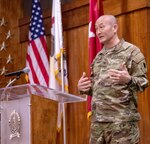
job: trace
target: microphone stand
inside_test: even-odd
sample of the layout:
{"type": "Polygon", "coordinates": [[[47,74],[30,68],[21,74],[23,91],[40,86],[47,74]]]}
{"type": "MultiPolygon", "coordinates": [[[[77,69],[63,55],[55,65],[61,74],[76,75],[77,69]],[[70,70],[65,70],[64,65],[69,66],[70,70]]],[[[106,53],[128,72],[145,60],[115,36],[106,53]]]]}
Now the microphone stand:
{"type": "Polygon", "coordinates": [[[20,78],[20,75],[16,75],[18,76],[15,78],[6,85],[6,88],[10,86],[12,86],[12,84],[20,78]]]}
{"type": "Polygon", "coordinates": [[[18,74],[17,77],[16,77],[5,86],[5,89],[2,94],[1,99],[2,100],[6,98],[6,100],[8,100],[9,94],[5,94],[6,91],[8,87],[12,86],[12,84],[20,78],[20,74],[18,74]]]}

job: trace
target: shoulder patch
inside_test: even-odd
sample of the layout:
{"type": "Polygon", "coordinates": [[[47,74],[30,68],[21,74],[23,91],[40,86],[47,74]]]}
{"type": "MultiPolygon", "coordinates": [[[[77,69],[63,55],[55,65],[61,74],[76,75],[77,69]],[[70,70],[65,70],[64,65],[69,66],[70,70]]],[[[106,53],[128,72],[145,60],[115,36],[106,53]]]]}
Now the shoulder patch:
{"type": "Polygon", "coordinates": [[[133,55],[133,58],[132,58],[134,62],[138,64],[139,63],[144,60],[145,60],[144,55],[140,52],[139,52],[135,55],[133,55]]]}
{"type": "Polygon", "coordinates": [[[121,46],[125,47],[123,48],[127,50],[127,53],[132,54],[130,53],[134,53],[133,52],[138,50],[138,48],[132,44],[127,42],[126,42],[121,46]]]}

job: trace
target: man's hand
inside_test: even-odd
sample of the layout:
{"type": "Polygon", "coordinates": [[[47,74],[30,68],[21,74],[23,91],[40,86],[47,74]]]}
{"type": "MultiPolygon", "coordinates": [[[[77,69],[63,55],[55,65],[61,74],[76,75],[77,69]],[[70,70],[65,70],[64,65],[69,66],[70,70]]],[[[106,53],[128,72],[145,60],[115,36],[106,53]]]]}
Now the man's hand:
{"type": "Polygon", "coordinates": [[[91,80],[87,77],[85,72],[83,72],[82,77],[79,79],[78,84],[77,86],[79,91],[81,91],[85,92],[90,90],[91,86],[91,80]]]}
{"type": "Polygon", "coordinates": [[[109,73],[109,77],[112,81],[112,83],[117,84],[127,84],[131,79],[131,77],[128,72],[125,64],[123,64],[121,70],[110,69],[108,72],[109,73]]]}

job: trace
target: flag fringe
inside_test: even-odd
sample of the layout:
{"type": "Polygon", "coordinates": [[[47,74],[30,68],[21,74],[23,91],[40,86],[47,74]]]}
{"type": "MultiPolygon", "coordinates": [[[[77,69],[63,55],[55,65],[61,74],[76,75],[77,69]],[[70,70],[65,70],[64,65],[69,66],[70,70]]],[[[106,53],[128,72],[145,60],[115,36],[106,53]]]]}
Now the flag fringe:
{"type": "Polygon", "coordinates": [[[90,120],[92,113],[90,110],[87,115],[88,122],[90,120]]]}

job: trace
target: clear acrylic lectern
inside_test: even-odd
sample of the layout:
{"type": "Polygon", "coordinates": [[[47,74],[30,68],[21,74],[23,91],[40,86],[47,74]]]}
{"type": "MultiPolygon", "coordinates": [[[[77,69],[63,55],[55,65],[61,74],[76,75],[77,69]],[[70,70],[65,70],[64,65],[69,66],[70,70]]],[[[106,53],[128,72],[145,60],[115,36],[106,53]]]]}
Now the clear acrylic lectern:
{"type": "Polygon", "coordinates": [[[82,97],[73,95],[72,94],[64,93],[38,85],[33,85],[25,84],[27,85],[22,85],[9,87],[0,89],[0,140],[1,144],[56,144],[57,120],[58,104],[60,103],[64,103],[81,102],[86,101],[86,97],[82,97]]]}

